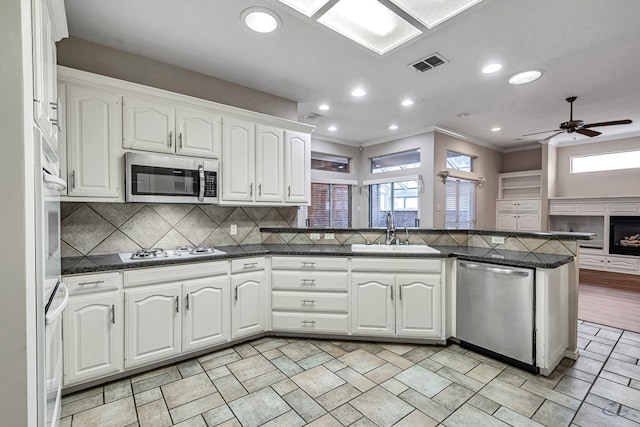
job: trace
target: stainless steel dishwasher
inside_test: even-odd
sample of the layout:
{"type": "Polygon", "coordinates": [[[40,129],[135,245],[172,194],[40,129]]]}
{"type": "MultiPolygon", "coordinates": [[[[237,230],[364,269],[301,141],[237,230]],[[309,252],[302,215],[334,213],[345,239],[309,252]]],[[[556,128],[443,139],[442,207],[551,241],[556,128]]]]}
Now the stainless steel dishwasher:
{"type": "Polygon", "coordinates": [[[534,269],[505,266],[471,261],[457,260],[457,273],[456,336],[464,347],[484,352],[525,369],[535,372],[535,310],[534,269]]]}

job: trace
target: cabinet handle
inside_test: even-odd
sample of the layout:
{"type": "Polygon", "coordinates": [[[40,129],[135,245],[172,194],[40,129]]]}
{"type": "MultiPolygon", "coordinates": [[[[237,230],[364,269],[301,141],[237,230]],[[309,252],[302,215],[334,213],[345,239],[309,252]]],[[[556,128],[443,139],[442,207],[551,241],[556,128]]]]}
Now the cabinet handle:
{"type": "Polygon", "coordinates": [[[115,324],[115,305],[112,305],[111,308],[111,318],[112,324],[115,324]]]}
{"type": "Polygon", "coordinates": [[[306,218],[305,223],[306,227],[309,227],[310,225],[310,219],[308,218],[306,218]]]}
{"type": "Polygon", "coordinates": [[[302,267],[308,266],[312,266],[313,267],[317,263],[313,262],[302,261],[302,263],[301,261],[302,267]]]}
{"type": "Polygon", "coordinates": [[[258,196],[260,197],[262,196],[261,185],[262,187],[261,183],[258,186],[258,196]]]}
{"type": "Polygon", "coordinates": [[[176,296],[175,300],[176,312],[177,313],[179,313],[179,296],[176,296]]]}
{"type": "Polygon", "coordinates": [[[58,108],[58,103],[56,102],[50,102],[50,105],[53,110],[57,110],[58,108]]]}
{"type": "Polygon", "coordinates": [[[390,287],[390,292],[391,290],[390,294],[391,300],[392,302],[394,298],[393,297],[393,292],[394,294],[393,289],[394,288],[390,287]]]}
{"type": "Polygon", "coordinates": [[[76,170],[72,170],[71,175],[72,188],[74,189],[76,188],[75,171],[76,170]]]}
{"type": "Polygon", "coordinates": [[[256,262],[252,262],[250,263],[245,263],[243,268],[252,268],[256,267],[258,263],[256,262]]]}
{"type": "Polygon", "coordinates": [[[316,321],[314,321],[302,320],[302,325],[305,326],[308,324],[315,325],[316,321]]]}
{"type": "Polygon", "coordinates": [[[172,139],[172,131],[170,131],[169,134],[169,148],[172,148],[173,144],[172,139]]]}
{"type": "Polygon", "coordinates": [[[309,299],[302,299],[301,301],[302,305],[305,305],[306,303],[315,304],[315,300],[313,299],[307,300],[309,299]]]}
{"type": "Polygon", "coordinates": [[[253,183],[251,183],[250,186],[250,197],[254,196],[253,195],[253,183]]]}
{"type": "Polygon", "coordinates": [[[234,297],[235,301],[238,301],[238,289],[237,285],[234,289],[234,297]]]}
{"type": "Polygon", "coordinates": [[[181,149],[183,148],[182,133],[181,131],[179,134],[179,148],[181,149]]]}
{"type": "Polygon", "coordinates": [[[190,308],[189,307],[189,294],[187,294],[185,298],[185,303],[187,312],[190,308]]]}
{"type": "Polygon", "coordinates": [[[94,285],[96,285],[104,283],[104,280],[95,280],[97,281],[83,282],[78,283],[79,286],[94,285]]]}
{"type": "Polygon", "coordinates": [[[399,299],[402,300],[402,286],[399,286],[399,299]]]}
{"type": "Polygon", "coordinates": [[[315,279],[301,279],[301,284],[303,285],[308,284],[315,285],[315,279]]]}
{"type": "Polygon", "coordinates": [[[288,196],[290,199],[291,195],[291,187],[289,184],[288,189],[288,196]]]}

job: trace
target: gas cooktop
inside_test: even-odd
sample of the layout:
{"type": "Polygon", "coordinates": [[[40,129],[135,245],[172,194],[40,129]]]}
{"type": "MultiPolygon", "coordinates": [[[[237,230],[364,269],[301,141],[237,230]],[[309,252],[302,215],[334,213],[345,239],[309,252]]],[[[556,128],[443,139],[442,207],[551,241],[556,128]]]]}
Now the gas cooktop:
{"type": "Polygon", "coordinates": [[[134,262],[160,260],[184,258],[190,258],[208,255],[223,255],[226,253],[212,247],[200,247],[184,246],[169,250],[165,250],[161,248],[145,248],[132,253],[120,253],[119,256],[123,262],[134,262]]]}

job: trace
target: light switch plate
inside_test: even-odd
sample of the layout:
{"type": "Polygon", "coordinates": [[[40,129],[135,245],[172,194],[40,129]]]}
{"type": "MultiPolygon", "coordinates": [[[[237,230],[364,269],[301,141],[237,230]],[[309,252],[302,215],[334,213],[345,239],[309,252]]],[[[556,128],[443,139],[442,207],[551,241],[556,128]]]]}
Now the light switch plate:
{"type": "Polygon", "coordinates": [[[502,236],[492,236],[491,240],[492,242],[492,244],[504,244],[505,242],[505,238],[502,236]]]}
{"type": "Polygon", "coordinates": [[[320,237],[320,233],[310,233],[310,239],[313,240],[320,240],[321,236],[320,237]]]}
{"type": "Polygon", "coordinates": [[[230,227],[230,234],[233,235],[237,235],[237,224],[231,224],[230,227]]]}
{"type": "Polygon", "coordinates": [[[334,240],[335,238],[335,234],[333,233],[325,233],[324,235],[324,239],[327,240],[334,240]]]}

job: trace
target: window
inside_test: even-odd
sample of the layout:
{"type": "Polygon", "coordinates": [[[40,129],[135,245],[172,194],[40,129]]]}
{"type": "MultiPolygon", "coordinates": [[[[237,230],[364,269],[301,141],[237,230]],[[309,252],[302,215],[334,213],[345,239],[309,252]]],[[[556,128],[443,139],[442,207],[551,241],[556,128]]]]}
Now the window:
{"type": "Polygon", "coordinates": [[[396,227],[415,227],[418,225],[419,211],[419,186],[417,180],[402,181],[370,185],[370,204],[369,208],[370,218],[369,223],[371,227],[386,227],[386,219],[387,213],[391,212],[394,217],[394,222],[396,227]]]}
{"type": "Polygon", "coordinates": [[[350,228],[352,219],[351,210],[351,185],[343,184],[335,184],[311,183],[311,204],[308,208],[307,212],[307,223],[309,227],[320,228],[350,228]]]}
{"type": "Polygon", "coordinates": [[[571,162],[571,173],[577,173],[618,170],[640,168],[640,149],[630,151],[607,153],[579,156],[572,156],[570,160],[571,162]]]}
{"type": "Polygon", "coordinates": [[[327,155],[315,152],[311,152],[311,167],[313,170],[317,170],[333,172],[346,173],[350,172],[350,158],[327,155]]]}
{"type": "Polygon", "coordinates": [[[445,225],[445,229],[474,229],[476,218],[476,182],[474,181],[456,178],[450,178],[446,180],[445,197],[445,208],[446,212],[445,225]]]}
{"type": "Polygon", "coordinates": [[[420,149],[414,150],[371,158],[371,172],[375,174],[376,173],[396,171],[420,167],[420,149]]]}
{"type": "Polygon", "coordinates": [[[447,158],[446,160],[447,168],[451,169],[464,171],[471,172],[473,171],[473,163],[474,157],[466,155],[452,151],[447,150],[447,158]]]}

